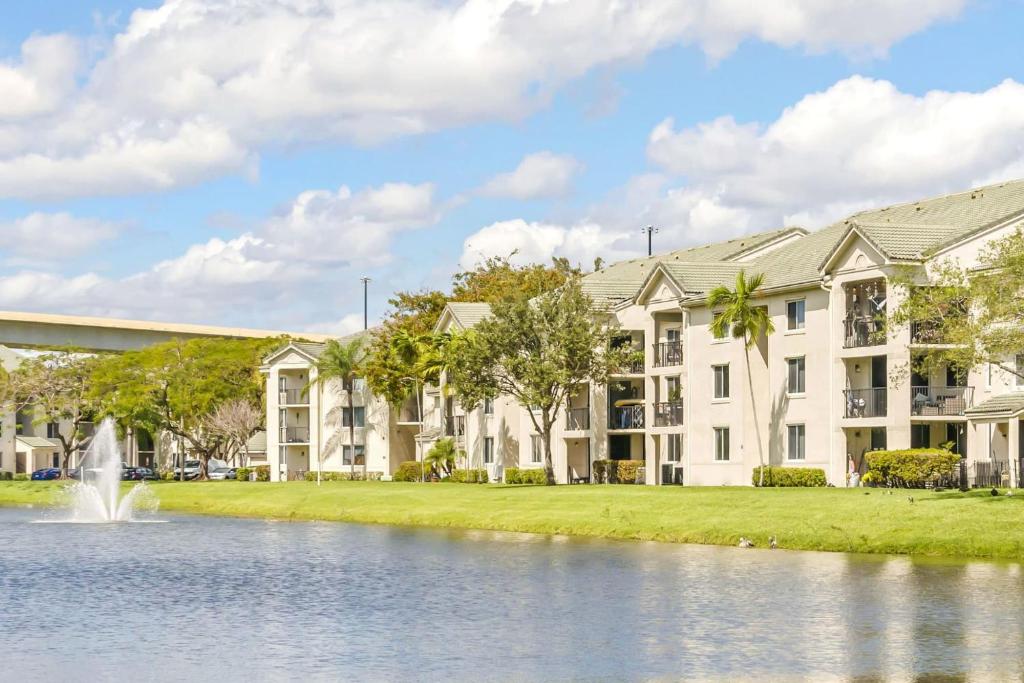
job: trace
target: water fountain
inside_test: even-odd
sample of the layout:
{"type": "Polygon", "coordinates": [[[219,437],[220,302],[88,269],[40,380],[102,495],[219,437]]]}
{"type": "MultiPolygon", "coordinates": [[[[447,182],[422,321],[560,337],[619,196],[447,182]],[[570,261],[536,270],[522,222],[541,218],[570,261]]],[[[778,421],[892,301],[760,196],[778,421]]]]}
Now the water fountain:
{"type": "Polygon", "coordinates": [[[113,420],[108,418],[103,421],[91,441],[79,468],[80,480],[69,489],[72,514],[71,521],[88,523],[132,521],[137,504],[147,497],[147,487],[142,481],[121,498],[122,453],[113,420]]]}

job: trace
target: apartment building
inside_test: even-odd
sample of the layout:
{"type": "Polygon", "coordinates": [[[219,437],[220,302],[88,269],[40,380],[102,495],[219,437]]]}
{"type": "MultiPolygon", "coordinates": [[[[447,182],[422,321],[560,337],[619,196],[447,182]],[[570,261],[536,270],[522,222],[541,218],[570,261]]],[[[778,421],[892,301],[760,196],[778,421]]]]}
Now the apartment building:
{"type": "MultiPolygon", "coordinates": [[[[1013,233],[1024,219],[1024,181],[1014,181],[930,199],[861,212],[817,232],[791,227],[611,265],[584,278],[585,290],[609,309],[619,333],[615,342],[634,349],[629,362],[604,386],[586,387],[566,408],[553,442],[556,478],[561,482],[589,479],[594,459],[643,459],[647,484],[747,485],[757,464],[823,468],[831,485],[846,486],[851,473],[865,470],[865,454],[872,449],[936,446],[949,442],[967,458],[972,483],[1018,483],[1024,442],[1020,422],[1024,409],[1024,389],[1016,377],[993,366],[959,372],[951,368],[926,377],[910,372],[912,357],[936,342],[923,322],[906,329],[888,329],[887,316],[901,294],[889,284],[900,269],[953,259],[970,269],[987,243],[1013,233]],[[774,322],[775,333],[759,338],[747,352],[741,340],[714,337],[706,295],[718,284],[732,286],[739,271],[765,275],[760,299],[774,322]]],[[[500,478],[503,468],[541,466],[531,422],[522,407],[502,398],[467,415],[438,389],[424,394],[438,427],[460,440],[473,463],[487,466],[493,478],[500,478]]],[[[439,331],[466,329],[490,313],[485,304],[451,304],[439,323],[439,331]]],[[[1024,355],[1006,361],[1024,368],[1024,355]]]]}
{"type": "MultiPolygon", "coordinates": [[[[395,411],[384,400],[373,395],[362,379],[357,379],[350,396],[338,382],[317,383],[317,361],[325,348],[325,343],[292,341],[265,357],[261,370],[267,381],[266,458],[272,481],[303,479],[307,472],[350,472],[354,464],[356,472],[361,473],[365,465],[367,471],[388,478],[401,462],[415,458],[414,438],[419,428],[416,413],[406,408],[395,411]],[[354,432],[354,444],[350,438],[350,432],[354,432]],[[351,421],[355,429],[348,429],[351,421]]],[[[365,333],[341,339],[350,342],[365,333]]]]}

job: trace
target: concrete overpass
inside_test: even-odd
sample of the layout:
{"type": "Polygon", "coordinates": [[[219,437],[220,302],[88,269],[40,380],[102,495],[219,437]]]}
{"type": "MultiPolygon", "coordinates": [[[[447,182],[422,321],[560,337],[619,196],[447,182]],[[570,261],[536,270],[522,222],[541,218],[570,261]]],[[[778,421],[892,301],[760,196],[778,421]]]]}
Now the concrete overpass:
{"type": "Polygon", "coordinates": [[[331,335],[302,332],[294,332],[146,321],[24,312],[0,311],[0,345],[17,348],[42,348],[60,346],[70,346],[93,351],[122,351],[139,348],[173,339],[188,339],[204,337],[247,338],[265,338],[285,335],[312,341],[326,341],[331,335]]]}

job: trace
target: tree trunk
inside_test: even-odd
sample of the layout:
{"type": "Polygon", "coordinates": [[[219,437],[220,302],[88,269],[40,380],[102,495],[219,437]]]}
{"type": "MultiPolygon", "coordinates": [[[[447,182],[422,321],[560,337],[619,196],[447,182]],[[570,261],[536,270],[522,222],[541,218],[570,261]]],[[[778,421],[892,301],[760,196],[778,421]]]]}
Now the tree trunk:
{"type": "MultiPolygon", "coordinates": [[[[350,465],[350,479],[354,481],[356,455],[355,446],[354,408],[353,383],[350,379],[347,383],[348,400],[350,409],[349,414],[349,440],[351,452],[350,465]]],[[[364,463],[365,461],[365,452],[364,454],[364,463]]]]}
{"type": "Polygon", "coordinates": [[[542,438],[543,440],[545,456],[545,466],[547,481],[547,485],[555,485],[556,483],[553,467],[553,462],[551,450],[551,424],[545,419],[543,426],[542,438]]]}
{"type": "MultiPolygon", "coordinates": [[[[63,454],[61,472],[59,476],[60,480],[65,480],[69,479],[69,466],[71,451],[66,449],[63,454]]],[[[82,464],[80,463],[79,470],[80,468],[80,477],[82,476],[83,472],[82,464]]]]}
{"type": "Polygon", "coordinates": [[[200,455],[200,462],[199,473],[197,477],[198,480],[209,480],[208,471],[208,465],[211,455],[207,452],[205,452],[200,455]]]}
{"type": "Polygon", "coordinates": [[[765,466],[763,448],[760,436],[758,419],[752,380],[752,373],[750,363],[749,347],[745,337],[744,341],[745,357],[752,416],[754,427],[754,433],[757,444],[760,464],[759,477],[759,487],[763,487],[764,483],[765,466]]]}

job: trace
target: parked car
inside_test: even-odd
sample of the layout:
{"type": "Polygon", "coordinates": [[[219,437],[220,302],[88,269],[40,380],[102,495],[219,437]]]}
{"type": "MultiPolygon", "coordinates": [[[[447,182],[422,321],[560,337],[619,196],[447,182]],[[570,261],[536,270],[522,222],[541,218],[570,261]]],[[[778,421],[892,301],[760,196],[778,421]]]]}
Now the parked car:
{"type": "MultiPolygon", "coordinates": [[[[200,469],[200,460],[185,460],[184,475],[185,480],[191,480],[198,477],[200,469]]],[[[176,466],[173,470],[175,480],[181,480],[182,471],[180,467],[176,466]]]]}
{"type": "Polygon", "coordinates": [[[136,467],[134,468],[130,468],[125,479],[136,481],[151,480],[157,480],[160,478],[153,469],[145,467],[136,467]]]}
{"type": "Polygon", "coordinates": [[[39,481],[59,479],[61,471],[60,468],[54,468],[44,468],[34,471],[31,475],[31,479],[39,481]]]}
{"type": "Polygon", "coordinates": [[[221,480],[236,479],[237,468],[221,467],[209,471],[209,478],[212,480],[221,480]]]}

